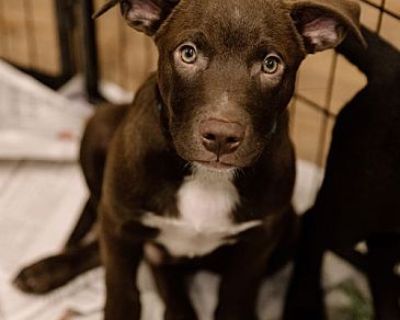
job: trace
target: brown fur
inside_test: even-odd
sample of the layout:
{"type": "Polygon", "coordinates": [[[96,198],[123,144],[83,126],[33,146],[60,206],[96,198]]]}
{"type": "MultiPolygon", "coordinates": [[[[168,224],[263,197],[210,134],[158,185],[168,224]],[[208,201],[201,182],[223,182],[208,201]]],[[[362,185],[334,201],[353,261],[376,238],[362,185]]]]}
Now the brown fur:
{"type": "MultiPolygon", "coordinates": [[[[295,156],[288,132],[288,113],[286,108],[293,94],[297,69],[308,52],[313,52],[322,47],[333,47],[339,43],[347,29],[356,33],[358,6],[350,6],[348,1],[331,1],[325,6],[321,1],[241,0],[198,0],[194,1],[120,0],[122,13],[131,26],[154,37],[160,55],[158,71],[141,88],[131,106],[109,111],[110,119],[121,119],[119,124],[112,123],[108,126],[112,140],[103,147],[98,128],[108,123],[102,116],[94,116],[96,125],[88,129],[82,148],[88,159],[96,159],[91,150],[104,149],[103,158],[107,154],[104,176],[102,170],[84,160],[85,173],[98,172],[91,190],[98,190],[100,180],[102,187],[99,205],[101,254],[106,270],[107,298],[105,312],[105,320],[139,319],[140,309],[139,293],[135,283],[136,269],[143,256],[143,247],[155,239],[159,230],[143,226],[140,221],[147,211],[158,215],[179,217],[175,195],[190,172],[190,163],[200,162],[212,167],[223,164],[233,167],[238,173],[233,182],[240,197],[240,205],[231,213],[234,224],[261,219],[262,225],[237,236],[235,245],[221,247],[208,255],[191,259],[170,256],[163,248],[159,249],[166,257],[161,265],[152,265],[158,287],[166,305],[165,319],[197,319],[184,286],[184,276],[203,268],[221,272],[222,280],[215,318],[219,320],[257,319],[255,306],[259,286],[268,266],[275,264],[276,258],[289,257],[296,234],[296,218],[291,206],[295,174],[295,156]],[[238,125],[244,129],[243,139],[238,147],[224,154],[211,151],[204,146],[200,125],[209,120],[238,125]],[[320,39],[314,46],[312,39],[303,37],[302,28],[319,17],[334,25],[332,37],[320,39]],[[192,64],[182,63],[180,46],[189,41],[197,46],[197,61],[192,64]],[[263,58],[272,53],[279,57],[278,71],[270,74],[263,71],[263,58]]],[[[26,281],[17,281],[20,287],[29,291],[36,291],[25,286],[26,281]]]]}

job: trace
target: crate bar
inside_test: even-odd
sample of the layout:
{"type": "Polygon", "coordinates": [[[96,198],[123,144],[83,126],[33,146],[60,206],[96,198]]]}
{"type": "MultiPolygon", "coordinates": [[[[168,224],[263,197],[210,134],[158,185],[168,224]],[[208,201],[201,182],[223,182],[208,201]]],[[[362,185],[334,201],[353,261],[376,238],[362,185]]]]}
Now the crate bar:
{"type": "Polygon", "coordinates": [[[95,23],[92,17],[94,11],[94,7],[93,0],[81,0],[82,12],[83,36],[83,42],[82,47],[84,50],[83,58],[84,60],[84,67],[85,83],[88,100],[93,103],[99,102],[104,100],[100,93],[99,88],[99,78],[98,47],[97,47],[95,23]]]}
{"type": "Polygon", "coordinates": [[[56,12],[59,41],[60,59],[61,63],[62,73],[60,81],[64,82],[71,78],[75,73],[75,62],[73,56],[73,42],[72,35],[74,27],[73,6],[73,0],[55,0],[55,6],[56,12]]]}
{"type": "Polygon", "coordinates": [[[396,19],[396,20],[400,20],[400,13],[397,13],[387,9],[381,4],[380,5],[373,2],[369,0],[361,0],[361,2],[363,2],[371,6],[396,19]]]}

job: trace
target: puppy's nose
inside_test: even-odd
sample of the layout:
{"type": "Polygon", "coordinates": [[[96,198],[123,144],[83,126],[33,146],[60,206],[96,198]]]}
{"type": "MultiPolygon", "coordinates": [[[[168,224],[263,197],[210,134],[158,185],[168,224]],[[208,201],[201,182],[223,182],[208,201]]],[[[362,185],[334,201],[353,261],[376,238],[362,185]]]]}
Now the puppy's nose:
{"type": "Polygon", "coordinates": [[[243,127],[237,123],[233,123],[216,120],[208,120],[201,123],[199,129],[203,144],[206,149],[211,152],[219,156],[231,153],[235,151],[240,145],[244,137],[245,131],[243,127]]]}

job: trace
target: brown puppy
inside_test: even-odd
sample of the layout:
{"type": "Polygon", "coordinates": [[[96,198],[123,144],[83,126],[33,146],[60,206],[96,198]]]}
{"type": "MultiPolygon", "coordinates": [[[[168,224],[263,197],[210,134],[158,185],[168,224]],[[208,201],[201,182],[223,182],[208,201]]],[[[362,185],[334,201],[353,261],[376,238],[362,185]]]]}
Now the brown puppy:
{"type": "MultiPolygon", "coordinates": [[[[185,277],[192,272],[205,268],[220,272],[222,279],[215,319],[257,319],[255,306],[259,286],[268,266],[278,257],[287,255],[296,233],[296,218],[291,206],[291,200],[295,175],[295,162],[292,144],[289,138],[287,106],[293,94],[297,69],[307,54],[334,47],[342,41],[349,30],[362,40],[358,27],[359,7],[353,2],[345,0],[284,1],[280,0],[191,0],[173,1],[151,0],[120,0],[122,14],[132,27],[154,37],[160,55],[158,71],[140,89],[132,106],[101,109],[88,126],[82,148],[82,163],[92,196],[85,212],[91,212],[99,207],[100,245],[106,272],[107,299],[105,313],[106,320],[139,319],[141,307],[135,279],[138,264],[144,257],[151,265],[160,293],[166,304],[165,319],[197,319],[185,287],[185,277]]],[[[76,240],[84,233],[79,227],[64,255],[43,261],[23,271],[15,281],[22,289],[32,292],[46,291],[96,264],[96,243],[76,246],[76,240]],[[44,273],[55,269],[57,279],[53,280],[44,273]],[[87,260],[79,252],[91,252],[87,260]]],[[[102,12],[118,2],[110,1],[102,12]]]]}

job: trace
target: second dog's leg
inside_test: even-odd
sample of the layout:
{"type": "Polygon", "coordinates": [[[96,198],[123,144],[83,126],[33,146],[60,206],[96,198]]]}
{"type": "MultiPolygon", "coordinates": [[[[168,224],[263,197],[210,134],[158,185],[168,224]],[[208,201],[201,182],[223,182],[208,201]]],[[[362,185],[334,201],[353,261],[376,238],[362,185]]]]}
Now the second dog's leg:
{"type": "Polygon", "coordinates": [[[254,239],[237,244],[235,250],[225,263],[226,268],[222,275],[219,293],[219,303],[215,315],[215,320],[258,320],[256,312],[256,304],[260,286],[264,277],[268,261],[271,255],[271,251],[268,246],[270,239],[266,239],[265,230],[260,230],[261,235],[257,237],[259,242],[254,241],[254,239]],[[260,241],[260,239],[265,239],[265,241],[260,241]]]}
{"type": "Polygon", "coordinates": [[[59,254],[42,260],[23,269],[14,280],[14,284],[23,291],[28,293],[43,294],[62,286],[74,278],[83,273],[100,265],[98,242],[96,241],[78,247],[70,248],[59,254]]]}
{"type": "Polygon", "coordinates": [[[368,253],[367,257],[368,261],[368,276],[373,296],[376,316],[375,315],[376,320],[400,320],[400,277],[397,273],[398,264],[400,261],[400,235],[379,235],[376,237],[368,240],[368,253]]]}

